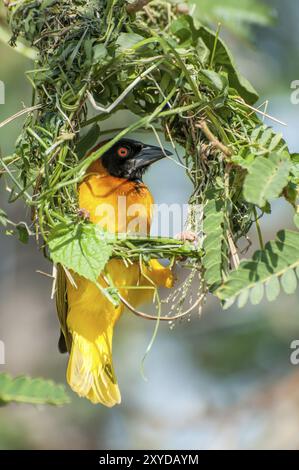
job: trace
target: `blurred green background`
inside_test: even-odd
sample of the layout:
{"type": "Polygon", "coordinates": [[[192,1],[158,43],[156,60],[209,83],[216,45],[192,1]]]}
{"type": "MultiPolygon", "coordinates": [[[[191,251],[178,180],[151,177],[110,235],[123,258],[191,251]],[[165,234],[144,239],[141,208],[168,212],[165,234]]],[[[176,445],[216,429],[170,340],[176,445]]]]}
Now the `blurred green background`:
{"type": "MultiPolygon", "coordinates": [[[[290,342],[299,338],[298,294],[293,296],[282,295],[277,302],[239,310],[222,311],[217,302],[208,300],[201,317],[194,315],[190,322],[178,323],[172,331],[166,324],[160,327],[158,337],[145,365],[148,382],[144,381],[140,373],[140,363],[152,334],[155,325],[125,314],[117,325],[114,343],[114,360],[124,403],[112,409],[92,405],[72,394],[72,404],[62,408],[17,405],[1,408],[0,449],[196,449],[299,448],[299,368],[290,364],[290,342]]],[[[0,233],[0,339],[6,343],[6,365],[0,367],[0,372],[41,376],[64,382],[66,358],[57,351],[58,328],[54,303],[50,300],[51,279],[38,274],[36,270],[50,272],[51,267],[46,263],[32,240],[28,246],[0,233]]],[[[275,129],[284,132],[292,151],[298,151],[298,107],[290,103],[290,82],[299,78],[298,62],[299,44],[297,29],[299,18],[299,2],[268,0],[268,4],[277,9],[277,22],[269,28],[256,27],[252,33],[253,44],[249,45],[245,39],[239,39],[232,33],[223,32],[235,54],[240,68],[260,92],[262,101],[269,100],[268,112],[289,124],[284,128],[275,124],[275,129]]],[[[6,104],[0,106],[0,121],[21,109],[23,104],[30,105],[30,87],[23,74],[31,66],[30,62],[0,43],[0,79],[6,84],[6,104]]],[[[186,202],[190,189],[186,177],[178,166],[162,160],[146,177],[157,202],[186,202]]],[[[273,238],[278,228],[293,228],[291,209],[286,205],[276,205],[274,213],[263,220],[262,225],[267,239],[273,238]]],[[[19,120],[0,130],[0,146],[4,155],[12,152],[23,121],[19,120]]],[[[2,181],[0,190],[1,206],[7,209],[12,220],[26,219],[26,210],[21,204],[7,207],[5,185],[2,181]]],[[[256,247],[256,236],[252,231],[252,240],[256,247]]]]}

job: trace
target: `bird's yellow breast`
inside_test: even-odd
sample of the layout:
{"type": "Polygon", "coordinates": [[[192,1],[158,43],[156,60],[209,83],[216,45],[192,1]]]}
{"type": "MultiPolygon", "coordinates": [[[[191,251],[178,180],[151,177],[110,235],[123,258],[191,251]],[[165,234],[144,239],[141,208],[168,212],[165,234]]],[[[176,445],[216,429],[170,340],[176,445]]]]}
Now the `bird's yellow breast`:
{"type": "Polygon", "coordinates": [[[142,183],[138,183],[109,175],[105,171],[101,165],[97,162],[97,164],[92,166],[90,170],[94,172],[89,174],[79,188],[79,202],[80,208],[88,211],[91,222],[98,224],[104,229],[112,233],[130,233],[149,234],[152,215],[153,198],[147,187],[142,183]]]}

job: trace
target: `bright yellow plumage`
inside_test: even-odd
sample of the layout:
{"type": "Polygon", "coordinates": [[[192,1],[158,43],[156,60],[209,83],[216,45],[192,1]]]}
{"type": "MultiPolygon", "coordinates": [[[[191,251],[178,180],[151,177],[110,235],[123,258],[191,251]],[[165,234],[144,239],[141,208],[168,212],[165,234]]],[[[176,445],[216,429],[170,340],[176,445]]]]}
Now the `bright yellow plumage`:
{"type": "MultiPolygon", "coordinates": [[[[114,326],[124,309],[123,305],[115,308],[101,292],[95,284],[73,273],[76,288],[67,280],[67,293],[68,307],[66,323],[71,337],[71,348],[67,373],[67,380],[72,389],[80,396],[85,397],[93,403],[101,403],[110,407],[121,402],[121,398],[114,371],[112,360],[112,342],[114,326]]],[[[116,210],[116,219],[108,229],[117,233],[126,231],[127,227],[131,225],[132,231],[140,231],[140,225],[134,226],[134,209],[124,214],[119,214],[122,208],[117,209],[119,195],[125,199],[127,209],[134,204],[142,206],[140,222],[145,227],[145,231],[149,234],[151,219],[151,213],[153,200],[149,191],[145,185],[123,179],[110,176],[100,163],[96,162],[89,168],[89,174],[79,188],[79,203],[81,208],[89,212],[91,221],[102,225],[107,219],[107,213],[101,209],[112,205],[116,210]]],[[[107,264],[107,272],[123,297],[132,305],[136,307],[143,303],[152,301],[154,289],[126,289],[126,286],[148,286],[153,283],[158,286],[172,287],[173,279],[170,269],[164,267],[156,260],[151,261],[149,267],[140,267],[138,263],[126,267],[123,261],[114,259],[107,264]]],[[[105,280],[100,276],[99,281],[106,288],[105,280]]]]}

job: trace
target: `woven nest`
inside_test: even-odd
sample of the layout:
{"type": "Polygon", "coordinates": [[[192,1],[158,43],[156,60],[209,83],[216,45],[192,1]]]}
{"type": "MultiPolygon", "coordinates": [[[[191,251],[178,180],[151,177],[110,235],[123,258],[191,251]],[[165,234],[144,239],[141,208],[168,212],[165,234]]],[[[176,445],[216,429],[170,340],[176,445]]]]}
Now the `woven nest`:
{"type": "Polygon", "coordinates": [[[171,143],[178,162],[194,187],[189,200],[190,208],[187,224],[188,229],[205,234],[197,247],[167,239],[147,239],[113,240],[113,256],[122,257],[126,263],[138,258],[142,263],[153,256],[182,261],[189,271],[186,281],[173,292],[168,300],[171,305],[169,317],[191,312],[195,304],[200,306],[206,293],[215,290],[238,263],[237,243],[240,238],[246,237],[253,222],[257,220],[256,206],[244,198],[242,191],[246,170],[246,162],[252,154],[266,155],[270,152],[262,136],[272,131],[265,127],[252,106],[257,99],[256,91],[236,70],[230,54],[218,34],[201,25],[195,26],[191,17],[180,13],[176,5],[163,1],[151,1],[150,10],[133,13],[127,11],[127,3],[123,0],[22,0],[9,6],[9,24],[13,34],[11,44],[23,37],[36,52],[35,68],[26,73],[32,87],[32,107],[29,111],[13,157],[5,163],[6,172],[18,175],[18,186],[10,198],[14,200],[24,197],[31,210],[37,239],[41,239],[45,254],[49,257],[48,245],[59,224],[89,225],[78,211],[77,185],[82,180],[89,165],[122,137],[139,130],[150,132],[160,141],[161,136],[171,143]],[[87,152],[97,140],[106,134],[101,131],[101,123],[120,110],[130,110],[136,118],[134,123],[128,127],[111,131],[115,137],[86,158],[87,152]]]}

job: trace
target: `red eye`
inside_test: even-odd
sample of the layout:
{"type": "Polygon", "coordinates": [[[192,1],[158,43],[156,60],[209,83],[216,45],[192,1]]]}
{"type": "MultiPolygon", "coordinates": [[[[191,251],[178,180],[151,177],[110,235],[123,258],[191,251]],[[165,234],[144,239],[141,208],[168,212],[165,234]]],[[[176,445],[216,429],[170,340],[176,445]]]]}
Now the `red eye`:
{"type": "Polygon", "coordinates": [[[127,157],[129,153],[129,150],[125,147],[121,147],[119,148],[118,148],[117,152],[118,156],[123,157],[127,157]]]}

